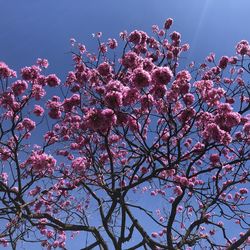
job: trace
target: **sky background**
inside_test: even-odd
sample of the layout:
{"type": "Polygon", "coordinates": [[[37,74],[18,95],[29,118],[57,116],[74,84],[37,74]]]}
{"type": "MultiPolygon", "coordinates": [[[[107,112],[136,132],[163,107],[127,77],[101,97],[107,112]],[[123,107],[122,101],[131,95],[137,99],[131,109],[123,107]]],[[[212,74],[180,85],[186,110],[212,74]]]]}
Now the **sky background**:
{"type": "MultiPolygon", "coordinates": [[[[104,38],[119,38],[119,31],[139,29],[150,33],[152,24],[156,24],[161,27],[168,17],[174,18],[174,25],[172,30],[176,30],[182,34],[182,41],[190,44],[191,50],[187,55],[186,62],[194,61],[201,62],[211,52],[215,52],[218,58],[223,55],[233,55],[236,43],[243,39],[250,40],[250,30],[249,26],[250,20],[250,0],[244,0],[138,0],[46,0],[0,0],[0,61],[5,61],[11,68],[18,70],[22,67],[33,64],[38,57],[47,58],[50,64],[48,72],[57,73],[64,81],[68,70],[72,69],[69,38],[73,37],[86,45],[89,51],[96,51],[96,44],[91,34],[102,30],[104,38]]],[[[79,242],[72,241],[67,249],[79,249],[79,242]]]]}

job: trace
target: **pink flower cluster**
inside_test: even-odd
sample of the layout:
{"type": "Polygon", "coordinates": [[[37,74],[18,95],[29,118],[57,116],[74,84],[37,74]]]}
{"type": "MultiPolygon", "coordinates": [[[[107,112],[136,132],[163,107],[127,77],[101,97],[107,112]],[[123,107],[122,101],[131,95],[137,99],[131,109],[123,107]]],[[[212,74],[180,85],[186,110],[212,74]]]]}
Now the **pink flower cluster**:
{"type": "Polygon", "coordinates": [[[24,118],[22,122],[22,126],[28,131],[30,131],[34,129],[36,125],[36,123],[30,119],[28,118],[24,118]]]}
{"type": "Polygon", "coordinates": [[[151,81],[151,77],[149,73],[141,68],[138,68],[134,70],[132,75],[131,80],[135,87],[137,87],[139,89],[143,88],[148,86],[151,81]]]}
{"type": "Polygon", "coordinates": [[[29,158],[27,160],[25,165],[27,166],[31,166],[31,170],[38,173],[43,173],[41,172],[49,173],[49,174],[53,172],[56,166],[56,160],[50,155],[46,155],[48,154],[36,151],[33,151],[29,158]]]}
{"type": "Polygon", "coordinates": [[[86,169],[89,164],[88,163],[86,158],[84,157],[79,157],[73,160],[71,166],[72,164],[72,167],[75,171],[79,173],[83,173],[86,169]]]}
{"type": "Polygon", "coordinates": [[[61,117],[62,113],[61,110],[62,112],[62,103],[58,101],[61,99],[57,96],[53,96],[51,100],[47,102],[47,106],[50,110],[49,112],[49,116],[53,119],[59,119],[61,117]]]}
{"type": "Polygon", "coordinates": [[[28,85],[26,81],[22,80],[18,80],[12,84],[12,87],[11,87],[14,94],[16,96],[23,94],[28,87],[28,85]]]}
{"type": "Polygon", "coordinates": [[[44,109],[39,105],[34,105],[33,113],[37,116],[42,116],[44,112],[44,109]]]}
{"type": "Polygon", "coordinates": [[[152,72],[152,80],[155,84],[164,85],[170,82],[173,76],[173,74],[171,70],[170,71],[169,67],[159,67],[155,68],[152,72]]]}
{"type": "Polygon", "coordinates": [[[46,83],[49,85],[47,86],[54,87],[55,87],[59,85],[61,81],[60,80],[55,74],[51,74],[46,77],[46,83]]]}
{"type": "Polygon", "coordinates": [[[8,65],[1,61],[0,62],[0,78],[7,78],[16,77],[16,72],[12,70],[8,67],[8,65]]]}
{"type": "Polygon", "coordinates": [[[244,40],[241,41],[237,44],[236,49],[237,54],[238,54],[243,56],[244,55],[250,55],[250,46],[248,41],[244,40]]]}
{"type": "Polygon", "coordinates": [[[37,79],[40,74],[41,70],[40,67],[34,65],[30,67],[25,67],[21,69],[21,74],[23,79],[29,81],[33,81],[37,79]]]}
{"type": "Polygon", "coordinates": [[[87,113],[84,120],[86,121],[88,128],[92,129],[95,131],[105,131],[112,127],[112,126],[116,124],[117,118],[113,110],[109,109],[100,110],[98,109],[90,109],[87,113]]]}

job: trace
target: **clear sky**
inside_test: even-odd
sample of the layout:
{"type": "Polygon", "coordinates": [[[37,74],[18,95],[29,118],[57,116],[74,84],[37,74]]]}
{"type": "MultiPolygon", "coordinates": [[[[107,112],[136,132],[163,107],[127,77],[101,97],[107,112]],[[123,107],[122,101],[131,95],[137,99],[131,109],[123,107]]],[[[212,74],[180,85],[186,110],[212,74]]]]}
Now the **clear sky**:
{"type": "MultiPolygon", "coordinates": [[[[161,27],[166,19],[171,16],[174,20],[173,29],[182,34],[182,41],[190,44],[191,49],[188,55],[187,62],[194,60],[201,62],[210,52],[214,52],[220,56],[225,54],[234,55],[234,47],[239,40],[245,39],[250,41],[250,0],[147,0],[0,0],[0,61],[4,61],[12,68],[17,70],[21,67],[34,64],[38,57],[47,58],[50,63],[49,71],[58,74],[64,80],[68,70],[72,69],[71,55],[67,53],[70,49],[69,39],[74,36],[78,41],[86,44],[89,50],[95,50],[96,45],[90,35],[101,30],[105,38],[113,37],[118,38],[119,32],[125,30],[141,29],[150,32],[152,24],[157,24],[161,27]]],[[[68,249],[78,249],[77,242],[70,244],[68,249]]]]}

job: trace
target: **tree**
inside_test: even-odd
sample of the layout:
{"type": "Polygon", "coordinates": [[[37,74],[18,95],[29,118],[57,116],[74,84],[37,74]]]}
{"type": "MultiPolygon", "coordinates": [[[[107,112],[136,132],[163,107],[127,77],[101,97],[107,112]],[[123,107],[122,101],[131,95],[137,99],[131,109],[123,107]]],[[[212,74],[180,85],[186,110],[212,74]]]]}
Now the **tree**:
{"type": "Polygon", "coordinates": [[[243,40],[237,44],[235,57],[222,56],[217,63],[214,54],[210,54],[202,64],[182,65],[182,53],[189,49],[189,44],[181,44],[181,35],[177,32],[168,33],[173,19],[167,19],[162,30],[153,25],[153,36],[149,36],[146,32],[135,30],[130,33],[124,32],[120,33],[124,49],[119,49],[115,38],[102,43],[101,32],[95,35],[98,45],[98,55],[88,52],[85,46],[71,39],[74,70],[69,72],[63,84],[55,74],[43,75],[48,65],[47,59],[38,59],[36,65],[22,68],[19,76],[4,63],[0,62],[1,98],[0,153],[1,163],[0,186],[1,245],[17,249],[17,241],[38,242],[47,249],[56,248],[66,249],[67,232],[79,234],[82,249],[245,249],[250,244],[249,197],[248,199],[250,144],[250,86],[244,78],[244,73],[250,73],[249,63],[250,47],[248,42],[243,40]],[[87,234],[89,240],[83,240],[87,234]]]}

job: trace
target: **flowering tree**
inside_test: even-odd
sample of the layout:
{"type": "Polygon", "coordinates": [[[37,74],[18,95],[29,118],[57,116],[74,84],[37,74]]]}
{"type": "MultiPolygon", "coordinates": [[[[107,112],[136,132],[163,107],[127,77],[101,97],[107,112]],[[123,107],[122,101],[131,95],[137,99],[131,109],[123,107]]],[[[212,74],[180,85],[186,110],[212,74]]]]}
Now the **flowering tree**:
{"type": "Polygon", "coordinates": [[[66,80],[63,84],[55,74],[45,75],[44,71],[48,66],[47,59],[38,59],[37,65],[21,68],[19,80],[14,80],[18,75],[4,63],[0,61],[0,110],[0,158],[1,162],[0,183],[0,243],[4,246],[10,245],[15,250],[18,241],[39,242],[47,249],[56,248],[66,249],[66,236],[78,234],[90,237],[82,242],[80,248],[89,249],[246,249],[250,242],[249,200],[248,196],[250,147],[250,86],[244,79],[243,72],[250,73],[248,62],[250,55],[250,47],[247,41],[237,43],[235,57],[222,56],[217,63],[214,54],[210,54],[202,64],[181,65],[182,53],[188,50],[188,44],[181,44],[181,35],[177,32],[168,33],[173,19],[167,19],[162,30],[153,25],[153,37],[138,29],[130,33],[123,32],[119,34],[124,46],[120,50],[116,39],[109,39],[105,43],[101,41],[101,32],[95,35],[99,49],[97,55],[87,51],[84,45],[71,38],[74,70],[68,73],[66,80]]]}

